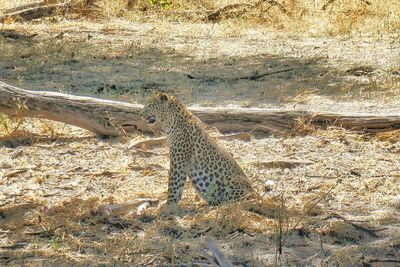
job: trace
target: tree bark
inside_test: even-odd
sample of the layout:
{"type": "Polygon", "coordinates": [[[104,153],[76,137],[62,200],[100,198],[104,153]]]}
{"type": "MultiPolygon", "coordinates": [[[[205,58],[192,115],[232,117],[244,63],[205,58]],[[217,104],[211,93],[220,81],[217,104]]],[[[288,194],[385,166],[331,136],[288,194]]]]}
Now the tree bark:
{"type": "MultiPolygon", "coordinates": [[[[158,128],[150,127],[140,118],[139,113],[143,106],[138,104],[131,104],[117,101],[105,100],[89,97],[84,97],[52,92],[26,90],[4,83],[0,81],[0,112],[13,116],[34,117],[57,121],[76,126],[89,130],[100,136],[115,136],[125,133],[140,131],[149,133],[160,130],[158,128]]],[[[188,108],[205,123],[216,128],[222,132],[237,131],[254,131],[268,133],[283,134],[296,128],[300,119],[312,125],[325,127],[333,125],[359,131],[374,133],[400,129],[400,115],[383,116],[378,114],[344,114],[326,113],[316,114],[305,111],[272,109],[246,108],[202,107],[188,108]]]]}

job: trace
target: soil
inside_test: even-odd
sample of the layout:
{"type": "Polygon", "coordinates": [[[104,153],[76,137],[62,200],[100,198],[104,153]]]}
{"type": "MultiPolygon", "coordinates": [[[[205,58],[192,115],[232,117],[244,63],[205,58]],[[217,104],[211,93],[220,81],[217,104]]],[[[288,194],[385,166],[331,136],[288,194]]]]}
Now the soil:
{"type": "MultiPolygon", "coordinates": [[[[361,134],[332,127],[322,131],[303,124],[309,134],[289,137],[255,136],[250,140],[220,141],[235,157],[262,196],[261,205],[276,207],[272,216],[262,216],[244,209],[241,203],[216,207],[206,206],[188,182],[180,208],[169,217],[160,216],[158,207],[151,207],[140,213],[133,208],[113,218],[106,218],[96,213],[103,205],[125,203],[138,198],[155,198],[165,201],[167,192],[168,150],[166,146],[139,149],[129,148],[129,143],[144,136],[133,135],[110,139],[100,139],[81,129],[42,120],[25,120],[13,134],[3,136],[0,147],[0,262],[4,265],[54,265],[209,266],[214,264],[206,240],[212,236],[225,256],[236,266],[351,266],[398,266],[400,262],[400,182],[400,134],[396,131],[374,136],[361,134]]],[[[0,78],[9,83],[31,90],[50,90],[137,102],[141,101],[154,90],[167,90],[177,95],[189,105],[225,105],[271,107],[294,107],[317,111],[322,110],[399,113],[400,47],[397,37],[362,37],[358,36],[316,37],[305,34],[295,36],[260,28],[245,29],[232,24],[150,23],[64,21],[54,22],[54,18],[26,24],[4,25],[0,32],[0,78]]]]}
{"type": "Polygon", "coordinates": [[[325,109],[324,101],[333,100],[348,103],[356,109],[367,110],[380,110],[383,102],[387,109],[398,107],[400,82],[400,44],[397,37],[318,37],[313,37],[308,34],[293,36],[260,28],[242,28],[238,25],[222,24],[207,24],[129,23],[125,21],[113,21],[108,23],[68,22],[41,22],[37,24],[6,25],[1,33],[1,48],[0,75],[8,82],[28,89],[41,90],[52,90],[87,95],[94,95],[142,102],[145,97],[155,90],[172,91],[188,104],[215,105],[261,106],[293,105],[291,100],[300,96],[302,101],[295,101],[296,105],[310,103],[311,109],[318,103],[325,109]],[[7,36],[14,31],[20,34],[12,37],[7,36]]]}

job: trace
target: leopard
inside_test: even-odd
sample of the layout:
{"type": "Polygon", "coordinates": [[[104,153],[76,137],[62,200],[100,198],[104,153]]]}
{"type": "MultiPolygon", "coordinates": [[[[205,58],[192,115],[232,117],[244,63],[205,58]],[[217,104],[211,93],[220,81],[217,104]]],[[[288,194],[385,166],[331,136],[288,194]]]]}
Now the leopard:
{"type": "Polygon", "coordinates": [[[155,127],[155,125],[161,128],[167,138],[169,150],[169,157],[170,161],[168,175],[168,192],[166,204],[168,205],[177,204],[181,200],[185,183],[188,178],[201,198],[205,200],[208,205],[216,206],[226,203],[231,203],[239,201],[246,198],[254,192],[251,182],[237,162],[230,153],[217,143],[217,141],[210,135],[202,121],[190,111],[187,108],[178,98],[171,94],[163,92],[154,92],[147,100],[140,114],[149,126],[155,127]]]}

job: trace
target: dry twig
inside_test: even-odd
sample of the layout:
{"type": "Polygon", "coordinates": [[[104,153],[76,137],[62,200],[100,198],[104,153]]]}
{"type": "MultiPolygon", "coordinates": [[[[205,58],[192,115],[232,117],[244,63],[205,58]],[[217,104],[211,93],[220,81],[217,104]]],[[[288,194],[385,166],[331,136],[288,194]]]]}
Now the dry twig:
{"type": "Polygon", "coordinates": [[[119,204],[109,204],[102,206],[96,211],[93,212],[94,216],[98,214],[104,217],[114,217],[126,212],[135,208],[137,208],[139,213],[143,212],[147,207],[152,206],[153,206],[159,203],[159,199],[136,199],[136,200],[125,203],[119,204]]]}
{"type": "Polygon", "coordinates": [[[21,174],[26,172],[29,170],[26,168],[22,168],[24,169],[19,169],[11,171],[5,174],[4,175],[5,178],[11,178],[17,176],[19,174],[21,174]]]}
{"type": "Polygon", "coordinates": [[[134,148],[141,148],[145,147],[148,148],[154,146],[164,145],[166,142],[166,137],[160,137],[156,138],[148,139],[137,140],[130,142],[127,148],[129,149],[134,148]]]}
{"type": "Polygon", "coordinates": [[[256,162],[252,164],[259,168],[280,168],[284,169],[288,168],[289,169],[301,166],[314,164],[312,162],[308,162],[292,161],[271,161],[267,162],[256,162]]]}
{"type": "Polygon", "coordinates": [[[52,236],[53,235],[55,230],[62,227],[62,225],[58,225],[50,229],[46,229],[39,231],[34,231],[26,232],[23,234],[30,235],[36,235],[44,237],[52,236]]]}
{"type": "MultiPolygon", "coordinates": [[[[329,6],[335,2],[335,0],[329,0],[323,5],[322,10],[326,10],[329,6]]],[[[366,5],[372,5],[372,3],[370,1],[366,0],[358,0],[361,2],[366,5]]]]}

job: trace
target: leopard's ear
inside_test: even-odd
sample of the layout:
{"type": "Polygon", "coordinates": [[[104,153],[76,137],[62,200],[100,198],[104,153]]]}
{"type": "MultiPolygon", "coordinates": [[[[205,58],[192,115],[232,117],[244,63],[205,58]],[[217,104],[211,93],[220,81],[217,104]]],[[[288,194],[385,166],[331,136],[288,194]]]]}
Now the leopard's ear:
{"type": "Polygon", "coordinates": [[[166,102],[168,100],[168,96],[164,93],[160,93],[160,99],[162,102],[166,102]]]}

